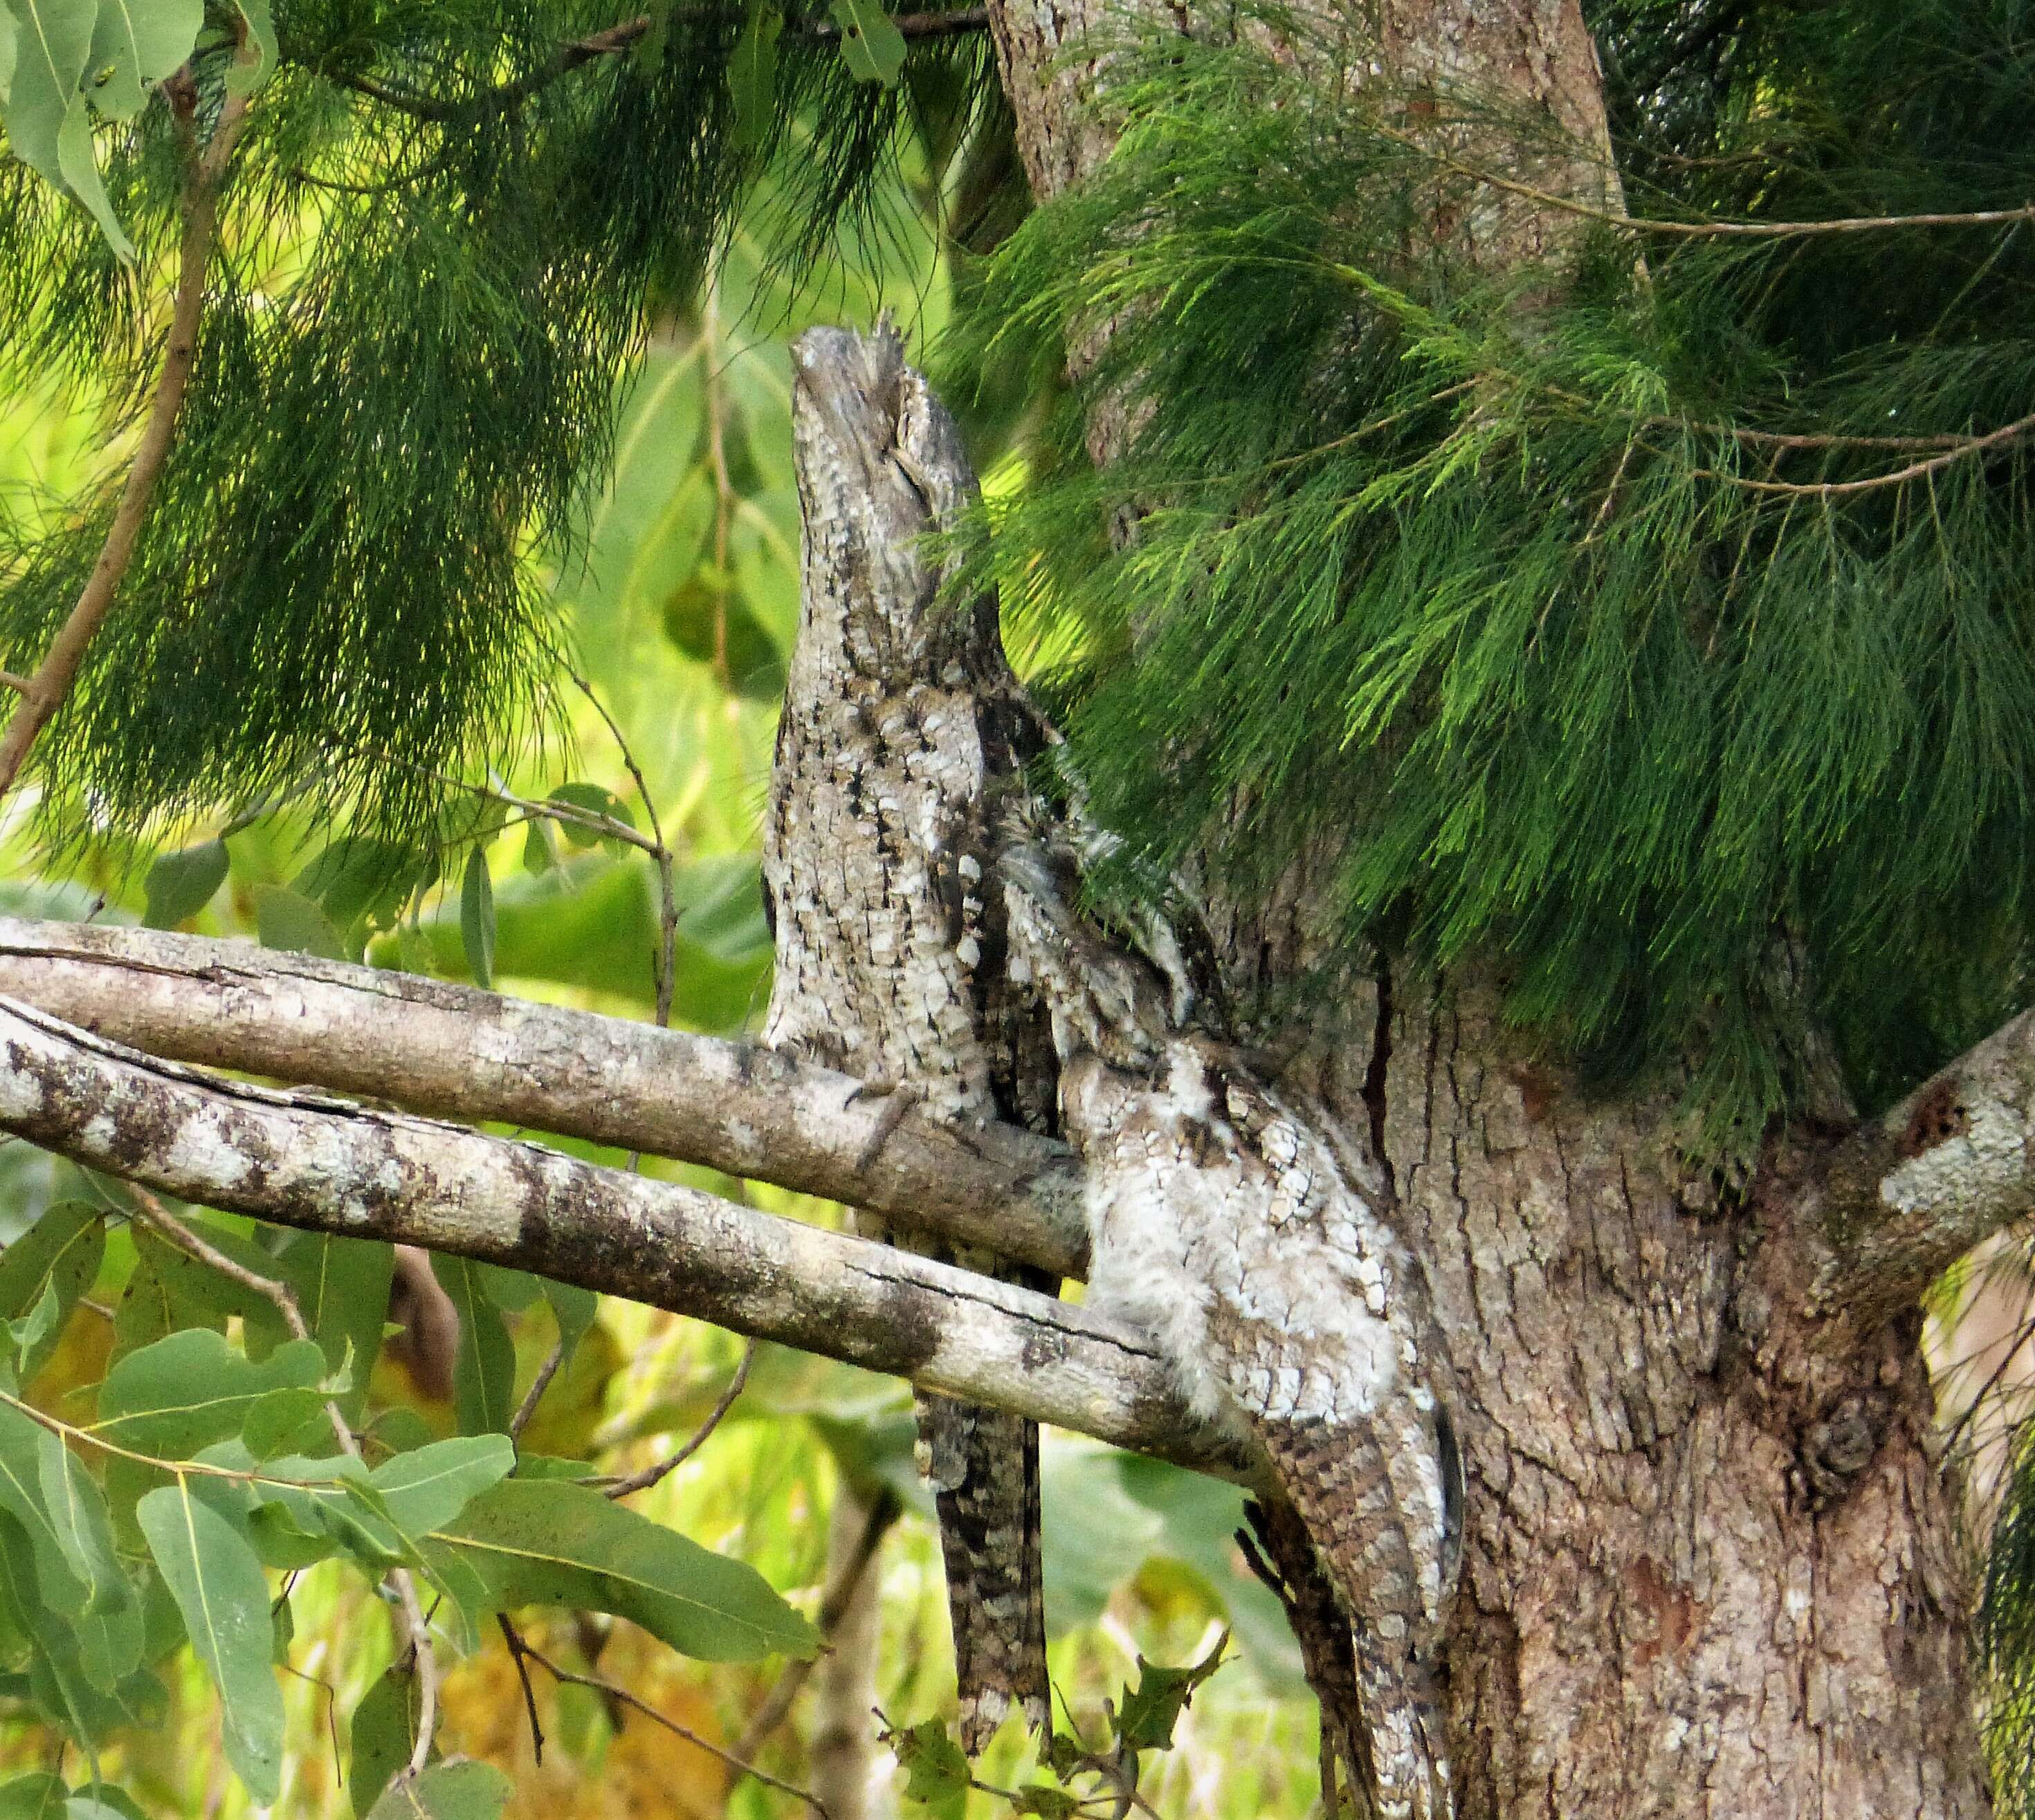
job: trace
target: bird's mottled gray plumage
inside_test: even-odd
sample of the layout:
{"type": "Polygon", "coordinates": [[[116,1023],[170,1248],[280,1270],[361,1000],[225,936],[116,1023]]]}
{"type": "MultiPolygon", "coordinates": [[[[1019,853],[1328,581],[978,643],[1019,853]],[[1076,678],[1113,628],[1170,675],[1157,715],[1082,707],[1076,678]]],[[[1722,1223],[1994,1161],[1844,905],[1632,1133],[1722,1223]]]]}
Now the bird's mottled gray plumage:
{"type": "Polygon", "coordinates": [[[1351,1623],[1371,1802],[1384,1820],[1440,1820],[1453,1811],[1436,1671],[1460,1537],[1460,1471],[1446,1406],[1447,1374],[1416,1266],[1387,1222],[1390,1186],[1375,1158],[1343,1139],[1326,1115],[1257,1075],[1240,1050],[1200,1028],[1177,978],[1103,937],[1076,907],[1074,860],[1064,840],[1024,833],[1001,855],[1014,972],[1049,1006],[1062,1066],[1063,1127],[1086,1165],[1092,1245],[1090,1302],[1132,1318],[1157,1338],[1198,1414],[1245,1427],[1268,1456],[1280,1490],[1298,1513],[1351,1623]]]}
{"type": "MultiPolygon", "coordinates": [[[[1051,737],[1029,708],[1004,660],[993,599],[951,606],[937,597],[943,575],[922,539],[951,525],[974,485],[953,423],[886,328],[870,335],[814,329],[795,345],[795,452],[804,528],[802,620],[775,756],[763,868],[777,953],[766,1040],[813,1056],[958,1123],[999,1117],[1038,1126],[1054,1111],[1053,1056],[1043,1022],[1004,978],[1002,899],[989,888],[991,799],[1051,737]]],[[[1040,1572],[1038,1436],[1035,1425],[1001,1412],[927,1397],[918,1401],[922,1461],[936,1498],[953,1623],[964,1742],[975,1750],[1014,1709],[1036,1726],[1049,1720],[1040,1572]]],[[[982,1255],[925,1243],[946,1260],[1053,1288],[982,1255]]]]}

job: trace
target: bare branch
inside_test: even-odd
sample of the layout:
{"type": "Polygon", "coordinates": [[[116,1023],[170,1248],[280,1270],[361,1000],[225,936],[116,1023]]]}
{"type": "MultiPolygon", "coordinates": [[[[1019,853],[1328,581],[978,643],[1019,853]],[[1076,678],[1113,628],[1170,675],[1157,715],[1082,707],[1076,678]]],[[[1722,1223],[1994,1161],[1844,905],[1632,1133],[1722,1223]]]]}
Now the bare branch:
{"type": "Polygon", "coordinates": [[[604,1487],[604,1495],[611,1499],[617,1499],[653,1487],[698,1452],[720,1426],[746,1386],[756,1355],[756,1341],[752,1338],[743,1351],[738,1366],[713,1406],[695,1432],[671,1454],[634,1474],[619,1479],[604,1487]]]}
{"type": "Polygon", "coordinates": [[[868,1209],[908,1229],[931,1231],[1070,1277],[1085,1269],[1085,1239],[1077,1168],[1063,1146],[1005,1124],[959,1130],[921,1112],[903,1118],[872,1153],[870,1143],[887,1121],[887,1103],[846,1074],[793,1062],[755,1043],[720,1040],[544,1006],[406,975],[195,937],[0,918],[0,992],[150,1054],[371,1096],[428,1114],[509,1124],[677,1159],[868,1209]]]}
{"type": "Polygon", "coordinates": [[[1133,1327],[1023,1288],[869,1241],[803,1225],[689,1188],[597,1167],[538,1146],[309,1093],[284,1093],[213,1077],[124,1048],[15,1001],[0,999],[0,1127],[87,1165],[198,1202],[297,1228],[411,1243],[494,1262],[649,1304],[909,1380],[930,1391],[991,1405],[1191,1465],[1248,1477],[1248,1460],[1188,1418],[1151,1344],[1133,1327]]]}
{"type": "Polygon", "coordinates": [[[519,1639],[518,1667],[525,1658],[539,1664],[558,1683],[586,1687],[636,1712],[717,1759],[741,1776],[750,1777],[800,1802],[824,1820],[827,1820],[827,1811],[814,1796],[765,1771],[669,1717],[626,1688],[599,1676],[581,1674],[562,1668],[525,1640],[519,1639]]]}
{"type": "Polygon", "coordinates": [[[1822,1223],[1828,1255],[1815,1286],[1818,1308],[1871,1321],[1913,1306],[1945,1269],[1998,1228],[2035,1210],[2035,1173],[2031,1173],[2031,1145],[2035,1145],[2035,1011],[2014,1019],[1841,1145],[1831,1161],[1823,1198],[1822,1223]]]}
{"type": "MultiPolygon", "coordinates": [[[[442,123],[470,122],[491,114],[513,110],[564,76],[603,59],[628,52],[649,32],[653,20],[645,13],[562,46],[544,64],[510,81],[468,97],[452,100],[393,88],[373,79],[340,71],[323,71],[329,80],[416,119],[442,123]]],[[[892,24],[907,39],[939,38],[987,29],[987,7],[976,6],[939,12],[894,14],[892,24]]],[[[788,21],[789,33],[821,42],[837,41],[841,28],[826,21],[788,21]]],[[[740,17],[731,10],[731,22],[740,17]]]]}

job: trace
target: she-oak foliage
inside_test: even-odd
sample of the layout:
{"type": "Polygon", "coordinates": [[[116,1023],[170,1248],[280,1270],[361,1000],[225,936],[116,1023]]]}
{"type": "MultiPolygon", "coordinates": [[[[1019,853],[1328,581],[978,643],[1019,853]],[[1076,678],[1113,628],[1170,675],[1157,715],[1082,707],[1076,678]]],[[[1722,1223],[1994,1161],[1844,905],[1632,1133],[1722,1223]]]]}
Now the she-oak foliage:
{"type": "MultiPolygon", "coordinates": [[[[194,379],[137,555],[74,694],[37,751],[63,835],[86,804],[97,825],[123,832],[216,803],[250,804],[297,787],[381,834],[425,839],[446,794],[440,775],[498,761],[545,716],[556,641],[528,553],[569,557],[607,457],[617,389],[653,313],[683,308],[730,228],[735,205],[767,171],[777,256],[808,265],[838,225],[868,226],[871,179],[888,167],[905,91],[853,79],[836,43],[810,30],[758,34],[742,7],[663,6],[632,48],[561,70],[561,48],[618,24],[615,7],[566,0],[276,0],[277,66],[258,96],[225,189],[194,379]]],[[[170,109],[158,98],[131,121],[100,123],[96,151],[113,214],[139,253],[126,262],[85,210],[22,163],[0,163],[0,374],[14,385],[70,382],[106,398],[115,424],[138,417],[156,378],[185,170],[170,109]]],[[[96,496],[0,517],[0,664],[32,671],[105,540],[118,472],[96,496]]],[[[193,62],[201,137],[222,104],[238,9],[213,5],[193,62]]],[[[977,34],[920,47],[917,62],[954,71],[964,107],[986,89],[987,47],[977,34]]]]}
{"type": "MultiPolygon", "coordinates": [[[[1474,95],[1325,95],[1311,72],[1328,63],[1169,38],[1132,47],[1112,74],[1125,136],[1099,178],[1031,219],[995,257],[950,368],[956,380],[1021,352],[1048,371],[1084,357],[1038,478],[984,525],[1006,600],[1080,661],[1063,678],[1074,754],[1101,815],[1158,869],[1194,856],[1247,894],[1307,855],[1330,855],[1334,897],[1352,935],[1399,934],[1431,959],[1496,949],[1518,1015],[1609,1070],[1687,1058],[1707,1145],[1742,1152],[1776,1111],[1809,1102],[1777,951],[1799,944],[1862,1100],[1879,1100],[1996,1021],[2018,986],[2035,838],[2035,643],[2029,636],[2031,426],[1970,447],[2035,409],[2035,345],[2027,331],[2035,221],[1762,237],[1639,232],[1579,214],[1560,264],[1486,281],[1453,254],[1448,225],[1522,204],[1478,185],[1481,171],[1546,189],[1588,152],[1474,95]],[[1127,448],[1098,475],[1081,445],[1098,408],[1129,423],[1127,448]],[[1405,137],[1413,124],[1454,148],[1440,164],[1405,137]]],[[[2035,9],[2017,0],[1889,6],[1601,7],[1627,209],[1645,219],[1770,222],[2024,208],[2035,191],[2025,106],[2035,86],[2035,9]]]]}

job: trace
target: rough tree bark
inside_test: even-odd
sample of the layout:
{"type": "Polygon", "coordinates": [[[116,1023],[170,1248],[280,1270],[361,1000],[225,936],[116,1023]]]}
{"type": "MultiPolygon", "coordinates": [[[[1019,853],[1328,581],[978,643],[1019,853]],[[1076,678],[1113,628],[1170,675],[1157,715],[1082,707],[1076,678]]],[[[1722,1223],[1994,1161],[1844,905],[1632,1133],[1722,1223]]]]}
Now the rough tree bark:
{"type": "MultiPolygon", "coordinates": [[[[1469,1502],[1463,1586],[1450,1656],[1455,1769],[1465,1816],[1948,1816],[1988,1811],[1965,1650],[1969,1576],[1932,1435],[1931,1391],[1919,1347],[1920,1288],[1987,1224],[1988,1174],[2026,1196],[2026,1155],[1997,1109],[2026,1079],[2010,1043],[1924,1094],[1900,1118],[1841,1148],[1804,1136],[1775,1145],[1747,1190],[1728,1201],[1680,1156],[1669,1087],[1631,1104],[1594,1104],[1505,1030],[1488,978],[1418,979],[1384,956],[1371,978],[1349,972],[1337,1013],[1276,1034],[1333,1112],[1382,1141],[1404,1236],[1423,1261],[1461,1385],[1469,1502]]],[[[1583,149],[1605,145],[1599,69],[1575,0],[1386,0],[1367,13],[1386,77],[1404,84],[1457,81],[1544,109],[1583,149]]],[[[1108,149],[1107,45],[1122,13],[1097,0],[992,0],[990,12],[1029,176],[1042,201],[1080,179],[1108,149]]],[[[1239,988],[1292,982],[1330,959],[1311,934],[1303,881],[1275,912],[1219,916],[1218,940],[1239,988]]],[[[1544,249],[1561,227],[1495,200],[1472,216],[1485,259],[1544,249]]],[[[1606,164],[1582,156],[1565,182],[1598,205],[1616,189],[1606,164]]],[[[1163,26],[1177,16],[1156,2],[1131,6],[1163,26]]]]}

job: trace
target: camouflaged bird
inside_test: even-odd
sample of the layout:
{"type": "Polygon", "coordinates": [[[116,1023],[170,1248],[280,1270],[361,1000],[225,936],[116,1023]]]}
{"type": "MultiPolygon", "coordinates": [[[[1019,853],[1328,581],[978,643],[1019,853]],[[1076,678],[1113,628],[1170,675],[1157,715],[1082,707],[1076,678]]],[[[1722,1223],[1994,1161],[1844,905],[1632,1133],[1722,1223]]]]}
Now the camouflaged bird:
{"type": "MultiPolygon", "coordinates": [[[[816,329],[794,345],[794,444],[803,521],[802,618],[776,750],[763,866],[777,964],[765,1039],[856,1075],[901,1111],[911,1104],[959,1124],[998,1118],[1048,1129],[1055,1115],[1054,1059],[1046,1023],[1007,983],[1001,898],[989,889],[991,801],[1051,739],[1007,668],[993,597],[952,605],[938,597],[945,577],[922,535],[951,526],[975,484],[954,424],[886,327],[870,335],[816,329]]],[[[918,1400],[920,1460],[935,1495],[952,1618],[964,1743],[973,1753],[1014,1709],[1036,1727],[1050,1720],[1040,1592],[1038,1431],[1020,1418],[934,1397],[918,1400]]],[[[1058,1285],[980,1254],[913,1239],[914,1248],[1052,1292],[1058,1285]]],[[[868,1236],[893,1236],[858,1216],[868,1236]]]]}
{"type": "Polygon", "coordinates": [[[1104,937],[1080,905],[1080,860],[1065,833],[1021,831],[1000,853],[1014,976],[1049,1006],[1059,1057],[1063,1130],[1085,1162],[1092,1251],[1089,1305],[1130,1318],[1157,1339],[1192,1411],[1206,1420],[1244,1428],[1267,1455],[1279,1489],[1296,1510],[1350,1623],[1362,1717],[1355,1731],[1372,1807],[1382,1820],[1444,1820],[1454,1810],[1437,1676],[1440,1643],[1456,1576],[1461,1533],[1461,1470],[1446,1400],[1450,1380],[1416,1265],[1383,1219],[1390,1188],[1377,1160],[1337,1139],[1334,1122],[1258,1077],[1239,1049],[1195,1028],[1202,997],[1167,951],[1138,954],[1104,937]]]}

